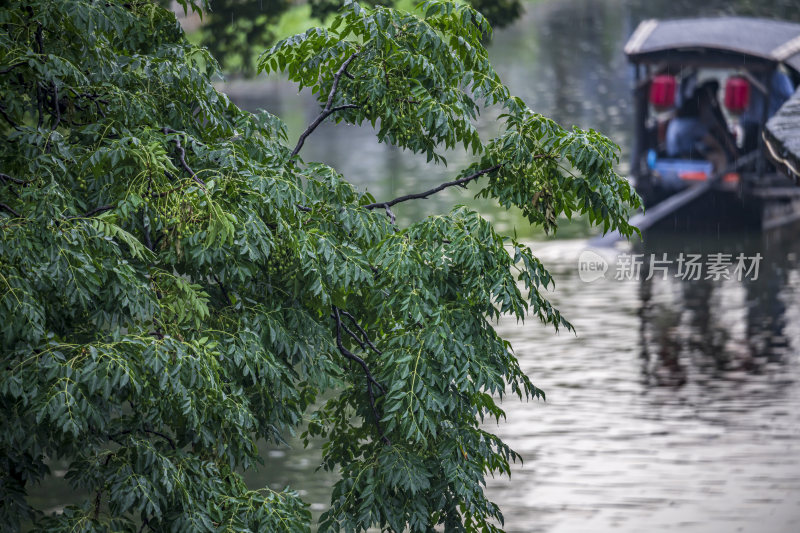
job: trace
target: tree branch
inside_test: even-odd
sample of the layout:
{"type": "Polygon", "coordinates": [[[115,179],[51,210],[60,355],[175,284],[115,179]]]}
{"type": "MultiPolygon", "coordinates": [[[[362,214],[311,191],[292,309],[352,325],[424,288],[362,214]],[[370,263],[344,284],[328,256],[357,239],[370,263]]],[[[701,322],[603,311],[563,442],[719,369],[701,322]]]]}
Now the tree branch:
{"type": "MultiPolygon", "coordinates": [[[[205,182],[197,176],[193,170],[188,165],[185,159],[186,153],[178,137],[176,136],[171,139],[176,145],[178,152],[178,159],[183,169],[187,171],[195,182],[205,189],[205,182]]],[[[178,132],[169,128],[165,127],[161,129],[164,134],[178,133],[178,132]]]]}
{"type": "MultiPolygon", "coordinates": [[[[370,406],[373,413],[375,425],[381,440],[387,445],[391,445],[391,441],[385,436],[381,428],[380,422],[380,418],[375,402],[375,397],[373,389],[373,385],[377,386],[381,391],[386,392],[381,384],[376,381],[364,360],[351,352],[344,347],[341,336],[342,329],[349,330],[346,326],[342,324],[339,309],[333,305],[333,317],[336,322],[336,341],[337,347],[343,356],[358,363],[361,367],[367,381],[367,387],[370,406]]],[[[350,334],[354,336],[351,331],[350,334]]]]}
{"type": "Polygon", "coordinates": [[[368,204],[363,207],[369,210],[381,207],[388,209],[396,204],[410,200],[419,199],[424,199],[447,188],[454,186],[462,186],[480,177],[485,174],[493,172],[502,167],[502,164],[497,164],[492,167],[480,170],[472,174],[450,182],[443,183],[436,187],[424,192],[406,195],[394,199],[387,202],[379,202],[368,204]]]}
{"type": "Polygon", "coordinates": [[[395,215],[388,204],[384,205],[387,216],[390,218],[390,223],[395,226],[396,219],[395,215]]]}
{"type": "MultiPolygon", "coordinates": [[[[99,516],[100,505],[103,492],[103,488],[101,487],[96,494],[94,505],[94,509],[93,514],[94,520],[97,520],[99,516]]],[[[113,454],[109,453],[106,457],[103,463],[104,466],[107,466],[113,454]]]]}
{"type": "Polygon", "coordinates": [[[52,125],[51,129],[56,130],[61,121],[61,117],[60,104],[58,94],[58,88],[54,81],[52,84],[53,90],[53,97],[52,101],[55,113],[55,118],[52,125]]]}
{"type": "MultiPolygon", "coordinates": [[[[369,210],[383,207],[388,210],[392,206],[405,201],[417,199],[424,199],[447,188],[454,186],[463,186],[472,181],[484,175],[495,171],[501,168],[504,164],[500,163],[491,167],[480,170],[468,176],[449,182],[444,183],[427,191],[420,193],[411,194],[396,198],[387,202],[376,202],[362,206],[369,210]]],[[[545,159],[555,157],[551,154],[545,153],[531,155],[531,159],[545,159]]]]}
{"type": "Polygon", "coordinates": [[[353,104],[346,104],[338,106],[337,106],[331,109],[330,111],[331,113],[347,109],[356,109],[360,107],[359,105],[353,104]]]}
{"type": "Polygon", "coordinates": [[[229,306],[232,305],[232,301],[226,288],[217,275],[214,273],[212,275],[215,281],[219,287],[225,298],[229,306]]]}
{"type": "MultiPolygon", "coordinates": [[[[343,322],[341,326],[347,334],[351,336],[352,339],[359,345],[362,350],[367,350],[367,346],[359,336],[351,330],[350,330],[343,322]]],[[[331,316],[335,319],[335,314],[331,316]]]]}
{"type": "Polygon", "coordinates": [[[334,74],[332,86],[325,106],[322,111],[300,136],[296,146],[292,152],[289,159],[293,159],[299,152],[302,148],[307,137],[329,116],[333,113],[340,110],[359,107],[353,104],[349,104],[333,107],[333,102],[342,75],[346,74],[346,69],[359,53],[355,52],[345,60],[336,73],[334,74]]]}
{"type": "Polygon", "coordinates": [[[22,218],[22,215],[12,208],[6,204],[0,202],[0,209],[4,210],[19,218],[22,218]]]}
{"type": "Polygon", "coordinates": [[[43,106],[42,101],[43,97],[41,88],[39,83],[37,83],[36,86],[37,111],[38,112],[37,129],[41,128],[43,121],[43,106]]]}
{"type": "Polygon", "coordinates": [[[350,319],[353,324],[358,330],[363,337],[364,343],[368,346],[378,355],[382,355],[382,353],[370,340],[366,332],[358,323],[353,315],[346,311],[341,311],[341,314],[345,316],[350,319]]]}
{"type": "Polygon", "coordinates": [[[104,118],[106,118],[106,115],[100,105],[100,101],[98,99],[94,99],[93,101],[97,110],[98,114],[104,118]]]}
{"type": "MultiPolygon", "coordinates": [[[[166,441],[170,446],[174,450],[178,449],[177,448],[173,439],[166,435],[157,431],[152,430],[143,428],[138,431],[148,434],[154,435],[160,437],[166,441]]],[[[113,440],[118,443],[115,439],[115,437],[130,434],[134,432],[134,430],[124,430],[119,433],[112,435],[108,436],[109,440],[113,440]]]]}
{"type": "Polygon", "coordinates": [[[0,114],[6,122],[10,125],[15,129],[19,129],[19,124],[16,123],[8,114],[5,107],[1,103],[0,106],[0,114]]]}
{"type": "Polygon", "coordinates": [[[145,210],[142,210],[142,224],[144,244],[146,248],[152,252],[155,252],[155,247],[152,241],[151,234],[151,227],[150,222],[145,210]]]}
{"type": "Polygon", "coordinates": [[[0,69],[0,75],[4,75],[9,73],[10,72],[15,68],[24,64],[24,62],[18,62],[13,64],[12,64],[6,68],[0,69]]]}
{"type": "Polygon", "coordinates": [[[162,433],[155,431],[147,429],[143,429],[142,431],[162,438],[168,443],[173,450],[176,450],[177,448],[174,441],[168,436],[162,433]]]}
{"type": "Polygon", "coordinates": [[[16,184],[24,186],[33,182],[33,180],[24,180],[10,176],[4,173],[0,173],[0,180],[7,182],[12,182],[16,184]]]}
{"type": "Polygon", "coordinates": [[[90,210],[83,214],[79,215],[73,215],[64,218],[68,220],[83,218],[88,218],[95,215],[108,211],[115,208],[117,206],[109,204],[109,205],[100,206],[90,210]]]}
{"type": "MultiPolygon", "coordinates": [[[[93,209],[87,212],[80,216],[82,218],[86,218],[111,210],[115,208],[115,205],[108,205],[100,206],[93,209]]],[[[72,218],[78,218],[77,216],[72,218]]]]}

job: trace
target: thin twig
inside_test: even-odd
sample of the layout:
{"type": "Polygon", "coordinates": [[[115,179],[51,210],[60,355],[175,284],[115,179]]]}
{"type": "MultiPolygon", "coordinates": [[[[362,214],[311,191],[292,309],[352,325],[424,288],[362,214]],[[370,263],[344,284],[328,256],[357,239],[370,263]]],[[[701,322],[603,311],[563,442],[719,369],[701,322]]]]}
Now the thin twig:
{"type": "Polygon", "coordinates": [[[100,206],[88,211],[82,215],[71,217],[68,218],[86,218],[111,210],[115,208],[115,205],[108,205],[100,206]]]}
{"type": "Polygon", "coordinates": [[[52,84],[53,88],[53,105],[55,112],[55,117],[54,122],[51,129],[56,130],[58,126],[61,121],[61,117],[60,106],[58,95],[58,88],[54,81],[52,84]]]}
{"type": "Polygon", "coordinates": [[[24,180],[10,176],[4,173],[0,173],[0,180],[5,181],[3,182],[9,181],[19,185],[23,185],[24,186],[28,184],[32,183],[33,180],[24,180]]]}
{"type": "MultiPolygon", "coordinates": [[[[500,163],[491,167],[480,170],[468,176],[463,177],[453,181],[444,183],[436,187],[424,192],[411,194],[396,198],[387,202],[377,202],[365,205],[363,207],[370,210],[381,207],[388,208],[402,202],[417,199],[424,199],[447,188],[454,186],[463,186],[472,181],[484,175],[495,171],[501,168],[504,164],[500,163]]],[[[533,155],[531,159],[536,159],[553,158],[552,154],[543,153],[533,155]]]]}
{"type": "Polygon", "coordinates": [[[4,203],[0,203],[0,209],[2,209],[6,211],[19,218],[23,217],[22,216],[22,215],[12,208],[6,204],[4,203]]]}
{"type": "Polygon", "coordinates": [[[217,275],[214,273],[212,275],[215,281],[221,290],[229,306],[232,305],[232,301],[226,288],[217,275]]]}
{"type": "Polygon", "coordinates": [[[368,396],[371,409],[373,413],[375,425],[381,440],[387,445],[391,445],[391,441],[384,434],[381,428],[380,422],[380,418],[375,402],[375,397],[373,389],[373,385],[378,386],[382,391],[386,391],[375,379],[371,373],[365,361],[345,348],[342,342],[341,333],[342,329],[347,328],[342,323],[338,307],[333,306],[333,312],[336,323],[336,341],[337,347],[343,356],[358,363],[361,367],[364,373],[367,383],[368,396]]]}
{"type": "Polygon", "coordinates": [[[384,204],[384,207],[387,215],[390,219],[391,225],[395,225],[396,218],[395,215],[388,204],[384,204]]]}
{"type": "Polygon", "coordinates": [[[16,63],[11,65],[6,68],[2,69],[0,69],[0,75],[4,75],[10,72],[15,68],[24,64],[24,62],[18,62],[16,63]]]}
{"type": "Polygon", "coordinates": [[[353,315],[346,311],[341,311],[341,315],[342,314],[351,320],[351,321],[361,334],[366,344],[378,355],[382,355],[382,352],[370,341],[369,337],[366,332],[359,324],[353,315]]]}
{"type": "MultiPolygon", "coordinates": [[[[205,182],[197,176],[193,170],[188,165],[185,158],[186,154],[185,150],[178,137],[173,137],[171,140],[175,143],[178,151],[178,158],[182,168],[188,172],[194,181],[201,185],[205,190],[205,182]]],[[[174,130],[166,127],[162,129],[163,134],[178,133],[174,130]]]]}
{"type": "Polygon", "coordinates": [[[387,202],[377,202],[365,205],[365,208],[371,210],[379,207],[383,207],[387,209],[399,203],[415,199],[424,199],[431,195],[439,192],[449,187],[456,186],[462,186],[473,180],[477,179],[483,175],[497,170],[502,167],[502,164],[497,164],[492,167],[480,170],[472,174],[450,182],[443,183],[436,187],[424,192],[406,195],[394,199],[387,202]]]}
{"type": "Polygon", "coordinates": [[[322,111],[300,136],[296,146],[292,152],[289,159],[293,159],[299,152],[302,148],[307,137],[329,116],[333,113],[340,110],[359,107],[353,104],[349,104],[333,107],[333,100],[338,89],[339,81],[349,65],[357,56],[359,52],[355,52],[345,60],[338,70],[334,75],[331,89],[325,106],[322,111]]]}
{"type": "Polygon", "coordinates": [[[6,107],[1,104],[0,105],[0,115],[2,115],[3,119],[7,122],[15,129],[19,129],[19,124],[18,124],[12,119],[11,118],[6,111],[6,107]]]}

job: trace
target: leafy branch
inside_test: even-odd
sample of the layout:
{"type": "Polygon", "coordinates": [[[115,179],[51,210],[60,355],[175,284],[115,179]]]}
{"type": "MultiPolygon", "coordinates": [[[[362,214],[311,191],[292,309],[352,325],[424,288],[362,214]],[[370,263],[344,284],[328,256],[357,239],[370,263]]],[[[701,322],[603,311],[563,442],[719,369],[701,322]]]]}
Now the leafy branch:
{"type": "MultiPolygon", "coordinates": [[[[386,209],[389,216],[394,220],[394,216],[390,209],[390,207],[402,202],[419,199],[426,199],[430,196],[450,187],[457,186],[464,186],[468,183],[479,178],[484,175],[497,171],[503,167],[504,163],[499,163],[493,166],[479,170],[469,175],[450,182],[446,182],[426,191],[419,193],[414,193],[402,196],[386,202],[376,202],[364,205],[363,207],[370,210],[382,207],[386,209]]],[[[545,153],[530,155],[531,160],[555,158],[552,154],[545,153]]]]}
{"type": "Polygon", "coordinates": [[[357,56],[359,52],[355,52],[346,59],[334,75],[331,89],[325,106],[322,111],[300,136],[296,145],[290,156],[290,160],[294,158],[302,148],[307,137],[330,115],[340,110],[358,108],[356,104],[346,104],[333,107],[333,103],[339,84],[341,78],[346,72],[347,67],[357,56]]]}
{"type": "MultiPolygon", "coordinates": [[[[504,165],[500,164],[480,170],[472,174],[450,182],[443,183],[438,186],[423,192],[405,195],[386,202],[377,202],[365,205],[364,208],[371,210],[376,208],[383,207],[388,210],[391,207],[399,203],[411,200],[420,199],[424,199],[447,188],[455,186],[463,186],[470,182],[484,175],[500,169],[504,165]]],[[[392,211],[387,211],[388,215],[392,211]]]]}
{"type": "Polygon", "coordinates": [[[102,213],[111,210],[116,206],[109,204],[107,205],[99,206],[88,211],[81,215],[76,215],[68,217],[66,219],[84,218],[88,218],[102,213]]]}
{"type": "Polygon", "coordinates": [[[261,70],[286,72],[301,87],[313,87],[316,107],[295,147],[287,146],[286,125],[274,115],[241,111],[213,87],[214,57],[182,38],[172,13],[150,2],[5,0],[30,28],[5,35],[10,51],[0,71],[24,60],[10,75],[1,76],[0,128],[21,130],[0,140],[0,259],[0,345],[9,362],[0,382],[0,395],[22,408],[7,410],[0,425],[0,455],[10,459],[10,484],[0,484],[0,500],[11,503],[0,529],[78,530],[92,524],[130,531],[225,527],[232,530],[308,531],[312,515],[297,492],[250,491],[240,476],[257,460],[261,436],[278,441],[312,411],[307,434],[324,437],[323,466],[340,474],[320,530],[432,531],[442,529],[495,530],[503,515],[483,494],[487,474],[508,473],[509,448],[478,426],[484,414],[502,415],[492,398],[506,391],[540,397],[490,318],[530,313],[548,324],[570,326],[539,290],[551,284],[551,277],[529,248],[499,235],[488,220],[463,207],[400,229],[391,207],[477,181],[483,195],[505,208],[519,207],[532,223],[554,229],[560,213],[589,212],[591,221],[626,229],[628,206],[636,206],[635,192],[612,169],[619,148],[597,132],[567,131],[511,96],[492,67],[482,42],[489,25],[465,2],[427,0],[414,14],[347,0],[331,25],[286,39],[262,56],[261,70]],[[441,150],[463,149],[478,161],[429,190],[379,202],[366,198],[335,169],[316,163],[298,164],[305,140],[331,117],[379,127],[377,139],[442,163],[441,150]],[[54,516],[43,513],[24,495],[24,485],[48,479],[45,449],[70,461],[69,482],[86,490],[83,501],[54,516]],[[480,110],[490,105],[507,109],[501,136],[484,143],[475,126],[480,110]],[[203,194],[208,176],[220,176],[216,195],[203,194]],[[20,449],[33,433],[42,446],[20,449]],[[329,390],[342,377],[349,387],[329,390]],[[103,469],[104,453],[117,453],[103,469]]]}
{"type": "Polygon", "coordinates": [[[21,214],[6,204],[0,202],[0,209],[2,209],[6,211],[19,218],[23,217],[22,216],[21,214]]]}
{"type": "MultiPolygon", "coordinates": [[[[178,154],[178,160],[184,170],[188,172],[192,179],[204,189],[206,185],[204,181],[198,177],[194,171],[189,166],[186,161],[186,152],[179,139],[177,136],[170,139],[175,143],[178,154]]],[[[161,131],[166,135],[181,133],[164,126],[161,131]]]]}
{"type": "MultiPolygon", "coordinates": [[[[368,339],[363,329],[356,324],[356,326],[365,336],[366,342],[361,340],[355,333],[342,323],[339,308],[333,305],[333,317],[336,323],[336,345],[341,354],[346,358],[356,362],[360,365],[367,381],[367,388],[370,406],[373,413],[375,425],[381,440],[387,445],[391,445],[391,441],[386,436],[383,432],[380,423],[381,418],[375,403],[375,393],[372,386],[377,387],[383,395],[385,393],[385,389],[374,377],[365,361],[360,357],[354,354],[343,345],[342,338],[342,329],[364,348],[365,344],[370,345],[379,355],[380,353],[368,339]]],[[[347,316],[355,323],[355,319],[349,313],[343,312],[347,316]]]]}
{"type": "Polygon", "coordinates": [[[4,173],[0,173],[0,180],[4,182],[11,182],[20,185],[24,186],[30,184],[34,180],[24,180],[10,176],[4,173]]]}

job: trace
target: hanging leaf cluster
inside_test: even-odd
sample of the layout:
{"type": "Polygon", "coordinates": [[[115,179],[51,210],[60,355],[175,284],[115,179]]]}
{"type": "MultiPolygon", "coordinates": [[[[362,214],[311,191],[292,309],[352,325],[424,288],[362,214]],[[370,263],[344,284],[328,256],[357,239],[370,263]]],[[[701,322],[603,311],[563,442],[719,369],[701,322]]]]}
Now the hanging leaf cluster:
{"type": "Polygon", "coordinates": [[[397,224],[391,207],[453,187],[479,183],[478,194],[522,209],[531,222],[555,231],[561,216],[587,212],[592,221],[630,236],[626,215],[639,198],[611,168],[619,149],[596,131],[565,131],[512,97],[490,65],[480,38],[490,30],[484,18],[470,7],[443,1],[425,2],[419,16],[349,2],[326,30],[314,30],[276,44],[260,58],[261,69],[281,71],[318,94],[321,110],[299,140],[288,140],[284,124],[272,114],[242,112],[212,86],[218,65],[207,51],[187,42],[171,12],[145,0],[8,0],[0,10],[0,295],[0,470],[0,531],[29,528],[58,531],[308,531],[310,509],[294,489],[247,488],[241,474],[261,462],[257,441],[282,443],[297,430],[325,442],[322,466],[341,475],[319,526],[322,531],[433,531],[500,531],[502,511],[484,495],[485,476],[506,472],[518,456],[480,421],[505,417],[497,401],[508,393],[523,398],[545,398],[522,371],[509,343],[497,334],[493,322],[503,314],[572,329],[543,293],[554,281],[528,246],[497,233],[488,220],[463,207],[404,226],[397,224]],[[301,160],[303,142],[324,119],[377,125],[379,139],[442,162],[444,148],[463,147],[476,162],[433,190],[380,201],[354,188],[335,168],[301,160]],[[51,515],[31,504],[29,489],[53,476],[52,460],[67,461],[66,480],[84,500],[51,515]],[[505,132],[482,142],[474,122],[483,105],[504,107],[505,132]]]}

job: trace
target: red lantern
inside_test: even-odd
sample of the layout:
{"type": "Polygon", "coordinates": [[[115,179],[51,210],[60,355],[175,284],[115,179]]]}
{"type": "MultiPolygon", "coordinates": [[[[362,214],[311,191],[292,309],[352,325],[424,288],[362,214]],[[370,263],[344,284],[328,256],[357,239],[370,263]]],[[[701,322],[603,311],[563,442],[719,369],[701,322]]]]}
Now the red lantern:
{"type": "Polygon", "coordinates": [[[732,76],[726,81],[725,94],[725,106],[732,114],[739,114],[745,111],[748,107],[750,92],[750,86],[748,82],[744,77],[738,76],[732,76]]]}
{"type": "Polygon", "coordinates": [[[673,107],[675,102],[676,88],[676,81],[674,76],[670,75],[658,75],[653,78],[650,88],[649,98],[652,105],[658,109],[665,109],[673,107]]]}

